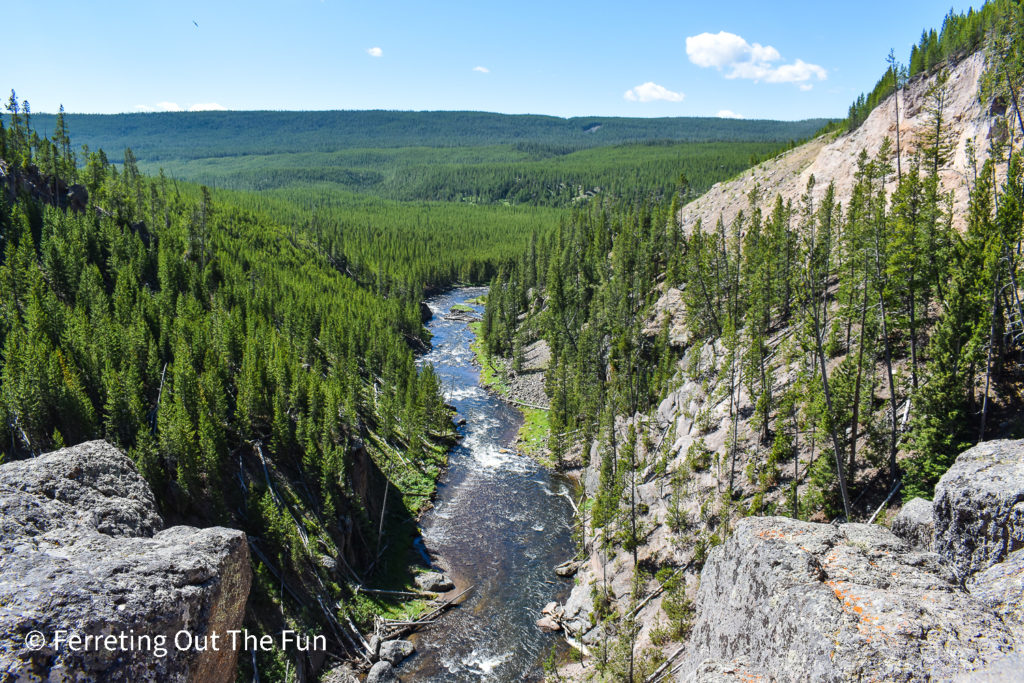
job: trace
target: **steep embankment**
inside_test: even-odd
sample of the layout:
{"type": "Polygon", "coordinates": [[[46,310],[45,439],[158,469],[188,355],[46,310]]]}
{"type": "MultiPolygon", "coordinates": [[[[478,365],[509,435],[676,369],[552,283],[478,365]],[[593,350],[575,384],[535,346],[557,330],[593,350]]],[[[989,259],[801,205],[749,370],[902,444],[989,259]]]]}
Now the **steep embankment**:
{"type": "MultiPolygon", "coordinates": [[[[805,191],[810,177],[815,177],[814,201],[820,201],[830,183],[834,183],[836,196],[845,202],[853,188],[858,157],[863,150],[870,158],[877,154],[887,137],[893,146],[892,163],[896,167],[895,147],[897,135],[896,112],[898,102],[901,167],[909,167],[913,154],[921,148],[924,133],[933,120],[930,110],[935,103],[937,73],[915,76],[898,94],[887,97],[855,131],[836,136],[824,135],[749,170],[732,180],[714,185],[707,193],[684,207],[680,213],[682,228],[689,232],[699,219],[709,230],[721,216],[728,225],[741,210],[747,210],[749,193],[757,186],[761,190],[761,210],[770,211],[777,195],[796,204],[805,191]]],[[[953,226],[962,230],[967,213],[968,181],[974,173],[975,163],[970,160],[969,149],[973,144],[977,169],[989,157],[988,141],[1006,136],[1006,131],[997,125],[1006,108],[1001,102],[982,103],[978,96],[979,81],[985,68],[984,54],[978,51],[949,69],[943,101],[944,122],[951,150],[949,161],[939,172],[943,189],[953,192],[953,226]]],[[[896,178],[894,173],[886,187],[890,192],[895,188],[896,178]]]]}
{"type": "MultiPolygon", "coordinates": [[[[791,515],[823,523],[825,505],[811,484],[829,446],[821,423],[810,419],[790,432],[791,440],[773,443],[757,413],[762,395],[780,397],[801,386],[799,377],[818,372],[817,359],[808,365],[810,337],[795,316],[767,329],[763,347],[772,374],[751,380],[725,335],[700,338],[691,327],[685,287],[703,284],[695,280],[676,288],[664,285],[644,333],[654,338],[668,321],[669,342],[681,352],[672,389],[652,412],[618,417],[618,443],[626,443],[631,426],[638,432],[639,468],[634,502],[629,502],[641,540],[635,554],[640,570],[634,577],[634,556],[615,536],[583,516],[584,555],[572,595],[556,612],[571,642],[595,659],[609,659],[625,638],[633,650],[671,659],[670,669],[685,661],[693,672],[706,656],[743,660],[758,674],[840,679],[868,673],[911,680],[928,665],[947,672],[980,666],[1011,650],[1002,618],[960,589],[945,560],[908,556],[906,545],[884,530],[854,525],[836,528],[776,519],[743,520],[756,515],[791,515]],[[787,661],[794,649],[809,648],[812,613],[822,633],[850,632],[849,658],[821,639],[822,666],[787,661]],[[872,592],[894,633],[872,634],[847,588],[832,590],[843,580],[872,592]],[[969,643],[961,626],[977,616],[976,633],[985,633],[991,643],[969,643]],[[797,581],[807,582],[807,593],[780,598],[776,588],[797,581]],[[770,569],[778,574],[735,587],[734,579],[744,572],[759,577],[770,569]],[[868,643],[874,643],[872,664],[853,656],[868,643]],[[933,638],[949,629],[956,631],[930,655],[933,638]],[[946,612],[923,612],[918,606],[935,598],[946,612]],[[787,609],[792,623],[775,622],[770,612],[787,609]],[[765,627],[756,633],[740,625],[751,619],[765,627]],[[817,550],[800,546],[806,532],[817,550]],[[815,600],[835,614],[823,617],[815,600]],[[597,597],[606,594],[611,604],[602,605],[597,597]],[[881,573],[882,558],[893,566],[881,573]],[[780,547],[761,546],[776,538],[780,547]],[[837,547],[846,558],[837,565],[837,547]],[[725,605],[739,611],[725,615],[725,605]]],[[[952,197],[945,216],[961,231],[967,222],[968,188],[988,155],[989,143],[1006,135],[999,103],[978,101],[978,87],[985,61],[979,52],[950,67],[944,86],[936,73],[913,79],[900,94],[884,100],[854,132],[814,140],[718,186],[680,210],[682,230],[690,235],[699,221],[708,232],[721,218],[731,231],[741,210],[749,215],[751,191],[758,189],[756,205],[767,217],[778,197],[798,207],[813,175],[812,205],[816,210],[831,183],[842,206],[850,203],[861,153],[878,158],[887,138],[892,141],[887,195],[896,188],[896,99],[900,110],[900,164],[905,174],[924,143],[924,127],[936,125],[935,110],[941,94],[943,135],[951,147],[948,161],[938,172],[940,187],[952,197]]],[[[882,458],[848,457],[857,495],[851,501],[851,519],[866,522],[889,492],[889,468],[882,458]]],[[[861,421],[887,425],[890,406],[879,353],[869,364],[872,416],[861,421]]],[[[602,445],[594,442],[584,454],[582,477],[587,499],[594,500],[602,492],[602,445]]],[[[851,352],[848,336],[823,362],[833,374],[851,352]]],[[[741,675],[743,666],[712,661],[703,675],[741,675]]],[[[894,402],[901,436],[908,424],[910,400],[894,402]]],[[[838,308],[834,280],[825,286],[824,307],[838,308]]],[[[867,451],[868,429],[852,432],[851,442],[867,451]]],[[[816,399],[802,392],[792,410],[794,415],[816,399]]],[[[724,268],[740,268],[738,245],[735,264],[728,265],[731,254],[717,251],[724,268]]],[[[747,234],[720,238],[730,248],[747,234]]],[[[564,672],[581,677],[584,671],[572,665],[564,672]]],[[[896,374],[909,362],[897,357],[896,374]]],[[[794,227],[793,240],[805,238],[794,227]]]]}

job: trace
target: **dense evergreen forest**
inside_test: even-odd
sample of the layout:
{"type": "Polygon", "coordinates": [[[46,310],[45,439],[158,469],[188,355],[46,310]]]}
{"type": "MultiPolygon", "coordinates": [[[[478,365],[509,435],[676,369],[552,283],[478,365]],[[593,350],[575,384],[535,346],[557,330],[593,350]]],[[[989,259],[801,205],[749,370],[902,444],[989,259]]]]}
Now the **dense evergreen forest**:
{"type": "MultiPolygon", "coordinates": [[[[371,607],[350,592],[358,574],[377,560],[382,534],[412,533],[405,521],[427,500],[445,457],[453,426],[432,369],[416,370],[413,352],[425,342],[418,297],[380,296],[347,276],[305,233],[197,187],[142,176],[128,153],[120,172],[94,151],[79,168],[63,121],[50,139],[39,138],[26,124],[21,104],[11,97],[9,125],[0,127],[0,342],[0,447],[4,458],[20,458],[89,439],[105,438],[126,450],[152,486],[167,522],[231,525],[253,537],[255,580],[250,625],[268,632],[286,627],[326,633],[338,651],[351,648],[349,618],[365,621],[371,607]],[[336,558],[342,569],[331,568],[322,557],[336,558]],[[394,488],[389,509],[385,488],[394,488]]],[[[261,667],[265,675],[285,665],[268,653],[261,667]]]]}
{"type": "MultiPolygon", "coordinates": [[[[594,117],[568,118],[534,115],[512,115],[478,112],[330,111],[259,111],[253,112],[211,111],[105,115],[68,114],[65,121],[75,132],[76,144],[113,151],[130,146],[142,162],[154,162],[187,159],[312,152],[328,153],[349,149],[423,147],[476,147],[521,145],[578,149],[650,141],[701,142],[753,141],[782,143],[806,138],[826,122],[818,118],[795,122],[686,117],[654,118],[594,117]]],[[[53,114],[33,115],[33,127],[46,138],[57,125],[53,114]]]]}

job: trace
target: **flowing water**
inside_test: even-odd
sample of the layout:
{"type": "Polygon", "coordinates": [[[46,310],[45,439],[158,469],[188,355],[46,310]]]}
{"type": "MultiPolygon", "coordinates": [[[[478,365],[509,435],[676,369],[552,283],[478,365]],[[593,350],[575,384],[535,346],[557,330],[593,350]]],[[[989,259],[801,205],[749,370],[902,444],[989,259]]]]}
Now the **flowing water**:
{"type": "MultiPolygon", "coordinates": [[[[422,534],[429,553],[443,559],[458,590],[470,585],[475,586],[466,600],[416,636],[417,654],[404,663],[397,673],[408,681],[522,681],[542,678],[541,664],[558,637],[542,633],[534,624],[546,602],[565,598],[572,583],[555,575],[552,568],[567,559],[572,551],[570,525],[573,513],[567,497],[573,484],[514,451],[512,443],[522,419],[518,411],[479,385],[479,371],[469,346],[474,338],[466,323],[443,318],[452,308],[486,292],[486,288],[460,288],[428,300],[434,317],[427,327],[433,333],[432,350],[420,360],[433,365],[445,386],[446,399],[468,423],[459,430],[465,437],[450,453],[449,469],[439,484],[434,508],[422,518],[422,534]]],[[[472,306],[479,317],[482,306],[472,306]]]]}

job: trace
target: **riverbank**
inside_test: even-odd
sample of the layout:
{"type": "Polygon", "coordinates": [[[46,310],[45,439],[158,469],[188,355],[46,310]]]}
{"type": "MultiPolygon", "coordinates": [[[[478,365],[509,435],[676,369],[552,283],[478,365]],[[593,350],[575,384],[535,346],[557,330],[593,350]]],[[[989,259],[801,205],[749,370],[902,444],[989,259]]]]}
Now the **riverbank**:
{"type": "Polygon", "coordinates": [[[515,445],[520,452],[534,458],[547,467],[555,466],[547,445],[550,433],[549,404],[544,387],[544,375],[550,359],[550,353],[545,342],[540,341],[530,345],[524,350],[523,370],[517,374],[509,367],[510,363],[504,359],[487,356],[481,336],[481,323],[475,321],[468,326],[475,338],[471,345],[476,363],[480,368],[481,384],[515,406],[523,416],[523,422],[516,436],[515,445]]]}

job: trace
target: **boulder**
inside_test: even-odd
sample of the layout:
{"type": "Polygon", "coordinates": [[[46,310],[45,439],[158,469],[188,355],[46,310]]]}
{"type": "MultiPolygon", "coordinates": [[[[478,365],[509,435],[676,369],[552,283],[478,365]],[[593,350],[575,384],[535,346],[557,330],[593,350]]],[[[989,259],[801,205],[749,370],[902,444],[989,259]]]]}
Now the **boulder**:
{"type": "Polygon", "coordinates": [[[551,616],[545,616],[536,621],[536,626],[545,632],[556,632],[561,630],[560,624],[551,616]]]}
{"type": "Polygon", "coordinates": [[[433,316],[433,312],[429,306],[425,301],[421,301],[419,305],[421,323],[425,324],[431,320],[433,316]]]}
{"type": "Polygon", "coordinates": [[[0,669],[17,680],[234,681],[237,651],[223,646],[227,631],[241,627],[251,579],[248,545],[244,532],[221,528],[198,529],[181,526],[164,529],[149,488],[126,454],[104,442],[90,442],[35,458],[0,466],[0,669]],[[182,631],[199,640],[217,632],[222,637],[220,649],[176,648],[175,637],[182,631]],[[74,647],[58,631],[82,637],[115,636],[101,647],[74,647]],[[42,634],[43,642],[33,643],[27,636],[34,631],[42,634]],[[149,640],[125,640],[146,635],[149,640]]]}
{"type": "Polygon", "coordinates": [[[366,678],[366,683],[400,683],[400,679],[397,675],[393,666],[388,661],[379,661],[372,666],[366,678]]]}
{"type": "Polygon", "coordinates": [[[438,572],[424,572],[416,576],[414,580],[417,587],[421,590],[429,592],[442,593],[454,589],[454,584],[445,574],[438,572]]]}
{"type": "Polygon", "coordinates": [[[924,551],[931,551],[934,539],[934,527],[933,506],[931,502],[921,498],[915,498],[904,505],[891,524],[891,531],[906,542],[912,548],[924,551]]]}
{"type": "Polygon", "coordinates": [[[849,524],[838,526],[795,521],[787,518],[767,517],[741,519],[726,543],[713,549],[704,567],[695,601],[697,612],[683,673],[693,680],[712,680],[694,676],[707,659],[729,662],[743,661],[750,671],[763,673],[766,678],[787,681],[810,680],[920,680],[925,673],[935,679],[943,679],[993,663],[1013,650],[1013,636],[997,615],[962,588],[934,553],[915,552],[891,532],[877,525],[849,524]]]}
{"type": "Polygon", "coordinates": [[[401,661],[413,654],[415,647],[410,641],[404,640],[393,640],[382,642],[379,649],[379,658],[392,664],[397,666],[401,661]]]}
{"type": "Polygon", "coordinates": [[[964,579],[999,562],[1016,550],[1024,547],[1024,441],[997,440],[981,443],[960,454],[954,464],[942,477],[936,487],[934,503],[935,525],[935,551],[953,566],[958,576],[964,579]]]}

